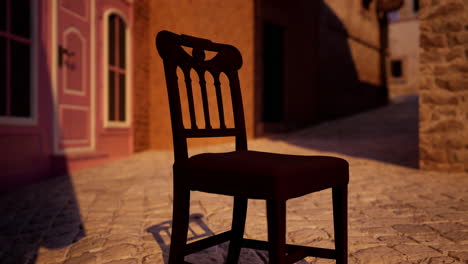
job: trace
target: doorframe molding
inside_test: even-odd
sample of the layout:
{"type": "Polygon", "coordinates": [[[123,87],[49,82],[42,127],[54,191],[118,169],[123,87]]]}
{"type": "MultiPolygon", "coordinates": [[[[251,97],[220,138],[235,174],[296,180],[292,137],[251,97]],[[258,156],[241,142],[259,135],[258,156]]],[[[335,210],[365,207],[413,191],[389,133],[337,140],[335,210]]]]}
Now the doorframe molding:
{"type": "Polygon", "coordinates": [[[89,0],[89,13],[90,35],[89,37],[90,51],[88,62],[89,62],[89,73],[85,76],[89,76],[90,90],[90,147],[73,147],[61,149],[60,146],[59,110],[58,97],[58,30],[59,32],[58,24],[59,0],[52,0],[51,7],[52,12],[51,21],[51,45],[50,49],[51,69],[51,79],[53,106],[53,151],[55,155],[59,155],[79,153],[92,152],[96,150],[96,68],[95,64],[91,60],[96,59],[95,26],[95,7],[96,5],[95,0],[89,0]]]}

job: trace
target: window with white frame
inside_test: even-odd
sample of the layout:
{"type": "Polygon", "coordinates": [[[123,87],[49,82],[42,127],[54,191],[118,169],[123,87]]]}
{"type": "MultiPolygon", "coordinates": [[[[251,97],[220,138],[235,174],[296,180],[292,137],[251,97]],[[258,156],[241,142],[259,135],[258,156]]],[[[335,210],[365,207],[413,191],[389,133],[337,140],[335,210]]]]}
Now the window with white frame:
{"type": "Polygon", "coordinates": [[[0,3],[0,117],[7,118],[29,118],[32,116],[31,67],[31,51],[32,41],[31,18],[31,4],[30,0],[1,0],[0,3]]]}
{"type": "Polygon", "coordinates": [[[107,37],[108,49],[107,76],[108,80],[107,85],[108,97],[107,95],[108,116],[107,118],[109,122],[115,122],[122,123],[127,121],[126,111],[127,107],[127,92],[126,90],[128,74],[128,63],[126,60],[126,28],[127,26],[122,18],[116,14],[111,14],[108,18],[108,32],[107,37]]]}

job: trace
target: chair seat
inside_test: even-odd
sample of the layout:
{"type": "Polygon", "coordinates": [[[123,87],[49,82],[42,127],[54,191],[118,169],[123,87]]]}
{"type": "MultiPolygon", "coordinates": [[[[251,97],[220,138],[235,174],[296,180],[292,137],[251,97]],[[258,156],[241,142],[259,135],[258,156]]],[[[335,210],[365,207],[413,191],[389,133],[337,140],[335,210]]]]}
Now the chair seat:
{"type": "Polygon", "coordinates": [[[193,156],[185,161],[174,164],[175,180],[193,190],[229,195],[242,196],[248,198],[285,200],[328,188],[338,185],[348,184],[349,180],[348,171],[349,166],[346,160],[339,158],[327,156],[301,156],[252,151],[237,151],[224,153],[206,153],[193,156]]]}

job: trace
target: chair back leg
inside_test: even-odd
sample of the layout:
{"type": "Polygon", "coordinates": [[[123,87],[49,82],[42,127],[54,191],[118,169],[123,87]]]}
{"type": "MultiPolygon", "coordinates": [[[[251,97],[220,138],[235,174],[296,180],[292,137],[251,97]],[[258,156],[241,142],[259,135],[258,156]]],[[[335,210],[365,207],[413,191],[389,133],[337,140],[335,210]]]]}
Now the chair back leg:
{"type": "Polygon", "coordinates": [[[172,229],[170,249],[169,258],[168,264],[184,264],[185,248],[187,239],[189,219],[190,199],[190,191],[187,189],[174,187],[173,208],[172,229]]]}
{"type": "Polygon", "coordinates": [[[232,233],[229,245],[229,249],[226,264],[237,264],[239,259],[244,231],[247,211],[248,203],[248,199],[240,197],[234,197],[234,201],[232,223],[232,233]]]}
{"type": "Polygon", "coordinates": [[[267,219],[268,231],[269,253],[269,264],[286,264],[286,201],[267,200],[267,219]]]}
{"type": "Polygon", "coordinates": [[[347,242],[348,234],[347,212],[348,194],[348,188],[346,184],[341,186],[333,187],[332,189],[333,209],[334,225],[335,241],[336,263],[339,264],[348,264],[348,240],[347,242]]]}

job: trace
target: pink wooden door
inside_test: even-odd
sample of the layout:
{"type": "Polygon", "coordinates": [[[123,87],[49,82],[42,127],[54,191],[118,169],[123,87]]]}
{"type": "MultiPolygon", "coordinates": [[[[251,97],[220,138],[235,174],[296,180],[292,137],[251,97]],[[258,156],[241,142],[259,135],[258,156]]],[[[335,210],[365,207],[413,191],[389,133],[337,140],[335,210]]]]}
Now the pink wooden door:
{"type": "Polygon", "coordinates": [[[57,32],[58,72],[56,98],[57,102],[56,137],[56,150],[60,152],[92,151],[93,147],[92,118],[94,114],[92,107],[93,92],[91,88],[91,73],[90,69],[91,53],[91,1],[63,0],[57,0],[57,32]]]}

